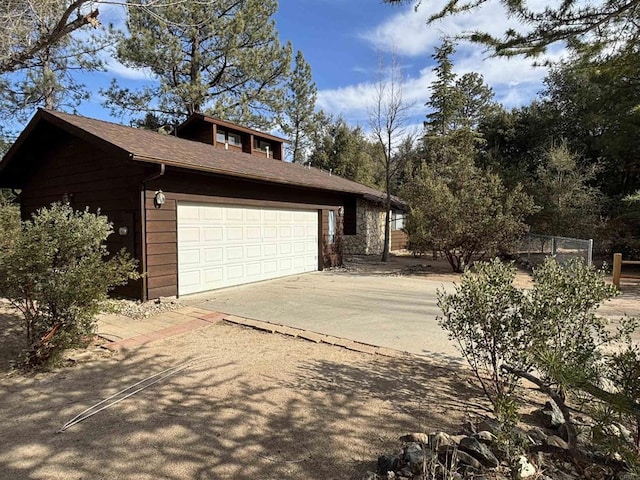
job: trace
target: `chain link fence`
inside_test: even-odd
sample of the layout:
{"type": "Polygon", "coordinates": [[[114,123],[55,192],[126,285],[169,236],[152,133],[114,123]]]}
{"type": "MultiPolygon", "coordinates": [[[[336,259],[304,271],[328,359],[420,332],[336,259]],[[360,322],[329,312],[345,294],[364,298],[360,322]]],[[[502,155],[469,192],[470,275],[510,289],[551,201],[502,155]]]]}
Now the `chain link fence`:
{"type": "Polygon", "coordinates": [[[522,238],[518,250],[518,255],[522,258],[526,258],[528,262],[535,263],[541,263],[544,258],[548,256],[554,256],[560,263],[576,257],[581,257],[590,266],[593,260],[593,239],[581,239],[556,236],[533,234],[529,234],[522,238]]]}

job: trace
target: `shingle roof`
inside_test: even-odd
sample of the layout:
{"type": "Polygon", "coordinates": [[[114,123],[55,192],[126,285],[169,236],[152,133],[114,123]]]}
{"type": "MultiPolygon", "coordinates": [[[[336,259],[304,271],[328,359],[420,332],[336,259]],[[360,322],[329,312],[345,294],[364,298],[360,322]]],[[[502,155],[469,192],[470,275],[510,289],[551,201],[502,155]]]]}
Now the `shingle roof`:
{"type": "MultiPolygon", "coordinates": [[[[40,109],[39,114],[43,120],[57,119],[54,123],[64,128],[65,124],[76,128],[98,139],[117,147],[130,155],[133,160],[154,163],[163,163],[167,165],[231,176],[282,184],[324,190],[357,194],[374,201],[383,201],[385,194],[375,189],[320,170],[278,160],[257,157],[246,153],[226,150],[203,143],[95,119],[55,111],[40,109]]],[[[403,203],[395,197],[393,204],[399,205],[403,203]]],[[[11,150],[3,161],[10,155],[11,150]]]]}

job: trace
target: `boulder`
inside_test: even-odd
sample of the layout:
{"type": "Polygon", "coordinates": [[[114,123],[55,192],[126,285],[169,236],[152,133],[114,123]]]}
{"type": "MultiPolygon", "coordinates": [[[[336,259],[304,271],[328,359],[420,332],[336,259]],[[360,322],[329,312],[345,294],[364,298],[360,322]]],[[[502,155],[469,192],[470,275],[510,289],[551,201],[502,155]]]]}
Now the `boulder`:
{"type": "Polygon", "coordinates": [[[548,446],[555,447],[564,450],[568,450],[569,446],[567,442],[558,436],[554,435],[552,435],[548,437],[547,436],[546,443],[548,446]]]}
{"type": "Polygon", "coordinates": [[[429,436],[425,433],[409,433],[400,437],[399,440],[403,442],[415,442],[424,444],[428,444],[429,442],[429,436]]]}
{"type": "Polygon", "coordinates": [[[378,473],[381,475],[387,475],[387,472],[395,472],[399,465],[400,461],[399,456],[395,455],[382,455],[378,457],[377,466],[378,464],[378,473]]]}
{"type": "Polygon", "coordinates": [[[484,430],[483,431],[479,431],[475,436],[479,441],[488,445],[492,444],[496,438],[495,435],[488,431],[484,430]]]}
{"type": "Polygon", "coordinates": [[[517,459],[514,469],[514,475],[517,480],[521,480],[534,477],[537,473],[535,466],[531,464],[527,458],[523,455],[517,459]]]}
{"type": "Polygon", "coordinates": [[[552,400],[546,402],[544,408],[539,411],[539,416],[541,420],[543,426],[547,428],[556,429],[560,428],[565,422],[563,415],[556,403],[552,400]]]}
{"type": "Polygon", "coordinates": [[[456,454],[458,462],[462,463],[473,468],[479,472],[482,468],[482,464],[471,455],[461,450],[457,450],[456,454]]]}
{"type": "Polygon", "coordinates": [[[403,456],[404,460],[409,467],[413,471],[417,471],[421,469],[423,465],[424,461],[424,453],[419,443],[411,443],[405,447],[403,456]]]}
{"type": "Polygon", "coordinates": [[[460,441],[459,448],[468,453],[481,462],[485,466],[491,468],[495,468],[499,465],[499,461],[491,450],[484,444],[472,437],[465,437],[460,441]]]}
{"type": "Polygon", "coordinates": [[[444,432],[438,432],[430,436],[430,445],[434,446],[435,448],[439,448],[445,446],[451,446],[456,444],[456,443],[452,436],[444,432]]]}

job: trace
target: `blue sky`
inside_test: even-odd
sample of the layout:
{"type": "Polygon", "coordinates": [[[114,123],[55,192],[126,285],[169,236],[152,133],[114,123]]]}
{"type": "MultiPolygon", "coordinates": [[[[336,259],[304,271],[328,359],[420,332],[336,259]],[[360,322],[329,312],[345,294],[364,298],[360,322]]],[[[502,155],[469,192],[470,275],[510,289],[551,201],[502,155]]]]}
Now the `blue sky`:
{"type": "MultiPolygon", "coordinates": [[[[439,0],[424,2],[416,13],[412,5],[394,6],[382,4],[381,0],[281,0],[279,11],[275,18],[281,41],[291,40],[295,50],[302,50],[311,67],[318,90],[318,107],[335,115],[342,115],[349,123],[366,127],[368,107],[374,97],[374,84],[380,58],[388,62],[394,50],[403,70],[403,97],[414,105],[410,122],[419,125],[425,117],[430,85],[433,79],[431,55],[444,34],[453,34],[476,28],[496,34],[504,32],[505,28],[518,25],[506,19],[499,2],[491,0],[480,10],[427,26],[424,21],[440,4],[439,0]]],[[[494,90],[497,100],[508,108],[528,103],[542,88],[542,81],[547,71],[543,68],[533,67],[531,60],[520,58],[511,59],[489,58],[481,47],[461,43],[454,58],[455,70],[458,74],[474,71],[483,74],[485,80],[494,90]]],[[[109,61],[109,70],[104,73],[93,73],[86,80],[94,95],[90,101],[78,108],[79,114],[117,121],[121,119],[111,117],[108,110],[102,106],[98,90],[107,86],[114,77],[131,88],[145,81],[144,74],[109,61]]],[[[121,23],[123,16],[121,8],[106,6],[101,13],[103,23],[121,23]]],[[[562,52],[556,49],[550,56],[556,59],[562,52]]]]}

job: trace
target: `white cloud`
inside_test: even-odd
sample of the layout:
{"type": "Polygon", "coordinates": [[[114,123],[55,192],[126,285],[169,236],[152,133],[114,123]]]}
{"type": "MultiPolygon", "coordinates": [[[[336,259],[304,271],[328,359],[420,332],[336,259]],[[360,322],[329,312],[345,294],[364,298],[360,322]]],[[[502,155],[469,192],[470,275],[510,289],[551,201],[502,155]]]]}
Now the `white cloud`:
{"type": "MultiPolygon", "coordinates": [[[[472,30],[486,31],[499,37],[507,28],[522,28],[512,19],[507,19],[498,0],[489,0],[484,6],[473,12],[446,18],[430,26],[425,25],[427,17],[438,10],[441,5],[427,2],[416,12],[411,8],[404,9],[377,26],[361,35],[374,49],[384,52],[393,52],[402,60],[407,59],[415,65],[417,57],[424,59],[424,67],[403,82],[403,96],[409,102],[415,102],[414,115],[424,117],[427,110],[424,104],[429,100],[430,86],[434,79],[432,54],[444,35],[453,35],[472,30]]],[[[545,67],[534,67],[535,61],[524,57],[492,57],[480,46],[464,42],[459,45],[453,59],[455,73],[461,75],[471,72],[482,74],[486,83],[493,88],[497,100],[508,108],[521,106],[528,103],[542,88],[542,82],[548,71],[545,67]]],[[[375,97],[375,84],[366,82],[334,89],[320,90],[318,98],[319,107],[329,112],[342,115],[348,119],[366,119],[368,107],[375,97]]],[[[546,59],[557,61],[567,55],[562,46],[555,46],[541,62],[546,59]]]]}
{"type": "Polygon", "coordinates": [[[151,70],[147,68],[143,68],[141,69],[128,67],[119,62],[117,59],[109,55],[104,58],[107,72],[121,78],[132,80],[148,80],[153,78],[151,70]]]}

